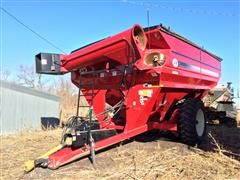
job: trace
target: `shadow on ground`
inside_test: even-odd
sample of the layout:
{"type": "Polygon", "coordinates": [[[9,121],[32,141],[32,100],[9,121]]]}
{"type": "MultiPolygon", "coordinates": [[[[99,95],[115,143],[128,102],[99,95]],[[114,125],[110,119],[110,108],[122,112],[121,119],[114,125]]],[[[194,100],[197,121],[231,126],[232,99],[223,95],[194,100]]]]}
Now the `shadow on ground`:
{"type": "Polygon", "coordinates": [[[240,161],[240,127],[227,127],[223,125],[211,125],[207,127],[207,134],[205,134],[209,137],[205,138],[205,140],[200,146],[199,144],[199,148],[205,151],[219,151],[218,146],[220,147],[220,151],[224,154],[233,158],[240,161]]]}
{"type": "MultiPolygon", "coordinates": [[[[231,157],[239,161],[240,161],[240,127],[228,127],[224,125],[208,125],[207,127],[206,136],[205,140],[199,145],[198,146],[199,149],[209,152],[213,152],[220,151],[227,156],[231,157]]],[[[171,132],[151,131],[150,131],[137,136],[132,139],[133,142],[133,140],[144,143],[158,141],[173,142],[177,143],[174,145],[178,146],[181,143],[178,137],[172,133],[171,132]]],[[[126,144],[132,141],[129,141],[128,141],[123,144],[126,144]]],[[[163,146],[166,146],[166,143],[162,143],[163,146]]]]}
{"type": "MultiPolygon", "coordinates": [[[[198,144],[198,148],[204,151],[210,152],[214,152],[219,151],[218,147],[216,146],[219,146],[222,153],[239,161],[240,161],[240,127],[229,127],[222,125],[208,125],[207,127],[206,136],[205,140],[199,145],[198,144]]],[[[135,141],[139,143],[142,143],[143,146],[149,146],[151,142],[161,143],[160,144],[162,150],[166,149],[170,147],[177,146],[187,146],[183,144],[182,144],[179,139],[176,135],[170,132],[154,130],[139,135],[135,137],[107,148],[99,152],[100,153],[114,148],[120,145],[126,145],[135,141]]]]}

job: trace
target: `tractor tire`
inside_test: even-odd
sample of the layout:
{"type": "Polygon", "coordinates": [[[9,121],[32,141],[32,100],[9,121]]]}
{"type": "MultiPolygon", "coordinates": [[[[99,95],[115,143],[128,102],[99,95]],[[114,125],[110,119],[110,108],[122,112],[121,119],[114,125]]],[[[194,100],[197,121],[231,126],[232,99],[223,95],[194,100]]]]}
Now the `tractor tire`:
{"type": "Polygon", "coordinates": [[[192,146],[194,146],[201,143],[205,136],[206,130],[206,123],[207,117],[205,108],[202,101],[199,99],[194,98],[191,98],[187,99],[181,104],[179,108],[179,112],[178,127],[178,134],[181,141],[186,144],[192,146]]]}

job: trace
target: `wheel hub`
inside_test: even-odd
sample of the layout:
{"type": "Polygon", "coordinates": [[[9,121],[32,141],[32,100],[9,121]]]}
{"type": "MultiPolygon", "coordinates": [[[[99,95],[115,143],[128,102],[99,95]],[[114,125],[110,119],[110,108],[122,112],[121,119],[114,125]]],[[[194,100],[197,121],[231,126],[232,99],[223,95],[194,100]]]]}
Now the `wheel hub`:
{"type": "Polygon", "coordinates": [[[203,135],[205,127],[205,119],[204,114],[202,110],[203,109],[199,109],[197,112],[196,117],[196,126],[195,124],[197,135],[200,137],[203,135]]]}

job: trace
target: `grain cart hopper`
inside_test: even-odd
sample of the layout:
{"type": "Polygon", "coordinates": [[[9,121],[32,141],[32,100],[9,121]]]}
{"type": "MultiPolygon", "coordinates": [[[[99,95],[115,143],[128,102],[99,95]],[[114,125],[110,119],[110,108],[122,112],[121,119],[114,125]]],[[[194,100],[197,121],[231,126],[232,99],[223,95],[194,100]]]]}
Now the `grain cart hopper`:
{"type": "Polygon", "coordinates": [[[236,127],[237,125],[237,110],[234,106],[233,95],[234,97],[233,89],[231,86],[232,82],[228,82],[227,85],[221,84],[217,85],[217,86],[210,90],[204,99],[204,104],[207,111],[208,118],[208,122],[212,124],[214,123],[214,120],[218,120],[220,125],[221,124],[225,124],[224,125],[236,127]]]}
{"type": "Polygon", "coordinates": [[[140,134],[154,129],[171,131],[177,134],[183,143],[193,146],[201,142],[204,136],[205,130],[206,115],[204,106],[201,100],[208,92],[212,88],[216,85],[220,77],[221,67],[221,59],[161,25],[150,27],[144,29],[139,25],[135,25],[131,28],[118,34],[93,43],[78,49],[68,54],[61,54],[41,53],[36,56],[36,69],[38,73],[60,75],[71,72],[71,81],[79,88],[78,105],[76,115],[70,118],[67,124],[62,137],[60,145],[33,161],[29,160],[26,164],[26,170],[29,171],[35,167],[47,167],[51,169],[55,169],[63,165],[85,156],[90,155],[93,163],[95,163],[95,152],[140,134]],[[84,117],[79,115],[79,110],[87,107],[89,114],[84,117]],[[84,95],[89,105],[83,105],[79,103],[84,95]]]}

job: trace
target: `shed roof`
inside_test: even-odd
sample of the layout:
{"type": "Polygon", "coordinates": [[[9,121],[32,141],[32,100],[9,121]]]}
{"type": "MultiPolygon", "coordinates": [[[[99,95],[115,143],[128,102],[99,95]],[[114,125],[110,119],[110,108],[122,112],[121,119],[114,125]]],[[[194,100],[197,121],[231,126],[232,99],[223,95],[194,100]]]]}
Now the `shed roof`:
{"type": "Polygon", "coordinates": [[[3,81],[0,80],[0,87],[3,88],[1,87],[5,88],[20,92],[27,94],[29,94],[35,96],[44,98],[55,101],[60,101],[60,97],[52,94],[48,93],[38,90],[22,86],[14,83],[3,81]]]}

